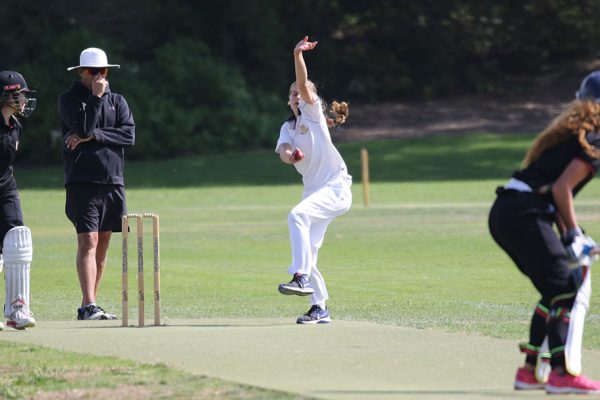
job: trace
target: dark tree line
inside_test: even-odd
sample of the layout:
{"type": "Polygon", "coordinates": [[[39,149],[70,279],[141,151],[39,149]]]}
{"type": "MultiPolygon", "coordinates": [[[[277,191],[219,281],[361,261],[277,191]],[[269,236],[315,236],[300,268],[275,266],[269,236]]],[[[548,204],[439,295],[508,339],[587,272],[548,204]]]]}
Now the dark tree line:
{"type": "Polygon", "coordinates": [[[501,81],[508,76],[534,76],[546,65],[596,56],[600,35],[599,0],[453,0],[394,1],[390,0],[300,0],[293,2],[274,0],[171,1],[147,0],[87,2],[28,2],[4,0],[0,4],[0,20],[2,24],[0,69],[16,69],[25,75],[30,85],[38,90],[38,109],[28,122],[20,159],[30,163],[56,163],[60,158],[60,140],[58,136],[57,98],[77,76],[65,68],[77,64],[80,50],[93,46],[107,50],[110,62],[121,64],[123,69],[110,72],[109,79],[114,90],[125,95],[134,113],[138,133],[137,146],[129,153],[132,158],[153,158],[274,146],[280,123],[287,115],[287,90],[293,78],[292,47],[304,34],[320,42],[316,52],[307,56],[311,74],[326,99],[337,98],[371,102],[501,90],[501,81]]]}

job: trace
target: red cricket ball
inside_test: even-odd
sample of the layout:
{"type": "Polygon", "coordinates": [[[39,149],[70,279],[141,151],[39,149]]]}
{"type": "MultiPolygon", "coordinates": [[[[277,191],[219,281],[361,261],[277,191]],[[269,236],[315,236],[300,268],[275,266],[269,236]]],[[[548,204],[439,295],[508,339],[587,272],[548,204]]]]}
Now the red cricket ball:
{"type": "Polygon", "coordinates": [[[296,149],[292,154],[292,156],[295,161],[299,161],[303,159],[304,158],[304,154],[303,153],[300,149],[296,149]]]}

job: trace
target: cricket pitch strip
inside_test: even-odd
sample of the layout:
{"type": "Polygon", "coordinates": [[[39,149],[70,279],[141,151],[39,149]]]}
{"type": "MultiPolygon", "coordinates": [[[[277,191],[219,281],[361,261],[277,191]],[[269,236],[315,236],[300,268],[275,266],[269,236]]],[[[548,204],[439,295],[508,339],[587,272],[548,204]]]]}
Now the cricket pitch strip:
{"type": "MultiPolygon", "coordinates": [[[[548,398],[543,391],[525,393],[515,392],[512,388],[515,371],[524,360],[515,341],[473,335],[449,333],[427,329],[415,329],[383,324],[334,320],[331,324],[311,325],[297,325],[292,321],[280,319],[199,319],[195,320],[167,320],[163,327],[121,328],[121,321],[40,321],[34,329],[23,331],[5,331],[0,334],[0,340],[37,344],[62,350],[123,358],[145,363],[159,363],[192,373],[260,387],[296,393],[323,399],[439,399],[548,398]]],[[[600,351],[583,350],[584,373],[595,379],[600,379],[600,351]]]]}

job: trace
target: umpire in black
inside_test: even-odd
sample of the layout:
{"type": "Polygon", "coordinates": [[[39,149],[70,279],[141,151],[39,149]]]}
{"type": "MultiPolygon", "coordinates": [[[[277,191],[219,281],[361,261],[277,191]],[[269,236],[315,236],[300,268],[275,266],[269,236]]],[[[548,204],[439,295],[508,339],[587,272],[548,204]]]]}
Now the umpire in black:
{"type": "Polygon", "coordinates": [[[63,139],[63,162],[66,193],[65,213],[76,229],[78,244],[76,263],[82,294],[82,302],[77,314],[77,320],[117,319],[115,315],[106,312],[96,304],[98,290],[105,267],[111,233],[121,231],[121,216],[127,212],[123,177],[124,159],[124,148],[135,145],[135,127],[132,114],[124,97],[111,91],[107,80],[108,68],[119,68],[119,65],[109,64],[105,52],[97,48],[88,48],[81,52],[79,65],[66,69],[77,71],[81,80],[74,81],[70,89],[59,97],[59,110],[63,139]]]}
{"type": "Polygon", "coordinates": [[[527,276],[541,295],[531,321],[529,343],[521,345],[521,349],[526,355],[525,367],[518,369],[515,384],[516,389],[544,389],[543,382],[536,381],[533,372],[536,366],[538,354],[547,334],[552,371],[545,387],[558,387],[562,393],[588,393],[597,391],[600,384],[584,377],[570,375],[565,367],[565,346],[569,325],[569,314],[582,279],[579,269],[570,269],[567,249],[574,240],[585,236],[578,225],[573,203],[574,196],[593,178],[600,165],[600,71],[588,75],[583,81],[576,100],[544,130],[535,139],[522,164],[522,169],[514,173],[506,185],[497,189],[497,196],[489,215],[489,229],[495,241],[509,255],[521,272],[527,276]]]}

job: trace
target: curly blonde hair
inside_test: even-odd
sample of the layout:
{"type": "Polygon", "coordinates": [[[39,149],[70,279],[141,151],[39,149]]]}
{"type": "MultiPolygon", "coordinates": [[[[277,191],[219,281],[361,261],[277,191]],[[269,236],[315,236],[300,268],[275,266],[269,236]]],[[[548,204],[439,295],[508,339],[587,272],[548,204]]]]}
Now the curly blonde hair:
{"type": "Polygon", "coordinates": [[[328,112],[326,117],[328,120],[328,125],[332,124],[333,126],[337,126],[341,125],[346,122],[349,115],[349,107],[347,102],[342,102],[340,103],[334,100],[331,104],[331,106],[328,112]]]}
{"type": "MultiPolygon", "coordinates": [[[[330,128],[336,126],[344,124],[349,115],[349,106],[347,102],[340,102],[333,100],[328,111],[327,107],[327,103],[321,98],[321,102],[322,110],[327,122],[327,124],[330,128]]],[[[311,81],[307,79],[307,84],[308,88],[318,96],[316,85],[311,81]]],[[[296,82],[293,82],[290,86],[288,96],[290,95],[292,91],[294,86],[296,86],[296,82]]]]}
{"type": "Polygon", "coordinates": [[[544,151],[561,143],[566,141],[572,136],[577,136],[578,140],[586,154],[595,159],[600,159],[600,149],[590,144],[586,139],[586,135],[591,132],[600,132],[600,103],[593,101],[575,101],[570,104],[568,108],[552,121],[536,138],[527,153],[522,163],[522,168],[526,168],[539,158],[544,151]]]}

